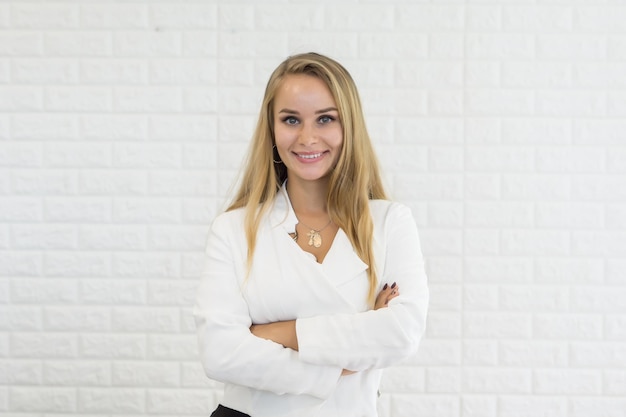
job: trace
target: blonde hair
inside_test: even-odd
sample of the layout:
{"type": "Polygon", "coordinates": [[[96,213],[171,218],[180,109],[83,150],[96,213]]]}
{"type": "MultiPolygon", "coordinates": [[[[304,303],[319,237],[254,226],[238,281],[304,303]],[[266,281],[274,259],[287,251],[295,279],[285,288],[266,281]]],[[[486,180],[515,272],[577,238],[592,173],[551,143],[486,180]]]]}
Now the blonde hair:
{"type": "Polygon", "coordinates": [[[247,259],[249,271],[256,244],[257,233],[262,217],[266,213],[287,176],[287,171],[282,163],[275,163],[274,147],[274,101],[282,80],[290,74],[305,74],[319,78],[327,85],[336,103],[343,132],[343,144],[337,164],[330,175],[327,203],[330,219],[345,232],[358,256],[369,266],[368,273],[369,286],[368,301],[372,306],[376,295],[377,281],[373,251],[373,226],[368,199],[387,199],[380,175],[378,164],[366,126],[359,96],[355,83],[346,69],[333,59],[316,53],[305,53],[288,57],[273,72],[267,84],[259,117],[250,147],[239,189],[227,211],[245,207],[245,227],[248,246],[247,259]]]}

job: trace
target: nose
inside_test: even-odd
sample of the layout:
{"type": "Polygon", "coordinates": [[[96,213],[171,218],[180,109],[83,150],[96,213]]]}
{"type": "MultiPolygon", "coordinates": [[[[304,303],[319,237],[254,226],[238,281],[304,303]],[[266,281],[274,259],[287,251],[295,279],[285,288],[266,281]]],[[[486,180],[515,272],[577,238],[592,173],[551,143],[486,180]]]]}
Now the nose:
{"type": "Polygon", "coordinates": [[[317,142],[317,135],[314,126],[310,123],[303,123],[299,133],[298,142],[304,145],[311,145],[317,142]]]}

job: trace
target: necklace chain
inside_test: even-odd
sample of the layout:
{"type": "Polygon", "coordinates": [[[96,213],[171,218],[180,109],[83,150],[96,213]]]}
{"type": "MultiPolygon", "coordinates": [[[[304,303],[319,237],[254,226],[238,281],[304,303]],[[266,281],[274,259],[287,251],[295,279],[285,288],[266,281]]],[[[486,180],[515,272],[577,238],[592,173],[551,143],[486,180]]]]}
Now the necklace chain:
{"type": "MultiPolygon", "coordinates": [[[[306,234],[309,238],[308,245],[318,248],[322,245],[322,237],[320,233],[331,224],[332,220],[330,218],[327,224],[318,230],[315,229],[309,226],[298,219],[299,223],[311,230],[306,234]]],[[[297,228],[292,239],[297,243],[298,235],[297,228]]]]}

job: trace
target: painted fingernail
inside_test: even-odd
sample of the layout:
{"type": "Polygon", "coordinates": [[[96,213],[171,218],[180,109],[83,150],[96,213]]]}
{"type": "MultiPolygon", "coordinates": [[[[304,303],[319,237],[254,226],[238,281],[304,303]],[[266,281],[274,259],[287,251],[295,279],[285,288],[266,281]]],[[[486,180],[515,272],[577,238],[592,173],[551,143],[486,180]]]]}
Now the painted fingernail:
{"type": "Polygon", "coordinates": [[[386,290],[388,286],[386,283],[383,288],[383,290],[386,290]]]}
{"type": "Polygon", "coordinates": [[[394,282],[391,286],[391,288],[395,288],[396,286],[396,282],[394,282]]]}

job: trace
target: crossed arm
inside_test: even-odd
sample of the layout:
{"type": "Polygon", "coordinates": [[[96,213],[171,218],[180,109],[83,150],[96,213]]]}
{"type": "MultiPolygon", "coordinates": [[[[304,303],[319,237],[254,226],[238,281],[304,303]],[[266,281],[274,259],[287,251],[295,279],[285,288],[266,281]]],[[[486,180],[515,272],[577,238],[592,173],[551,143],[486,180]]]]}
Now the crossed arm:
{"type": "MultiPolygon", "coordinates": [[[[296,327],[296,320],[289,320],[264,324],[252,325],[250,328],[251,333],[255,336],[275,342],[293,350],[298,351],[298,341],[296,327]]],[[[399,295],[399,287],[395,282],[390,286],[386,284],[376,298],[375,303],[374,310],[387,307],[388,302],[399,295]]],[[[344,369],[341,375],[347,375],[355,372],[344,369]]]]}

